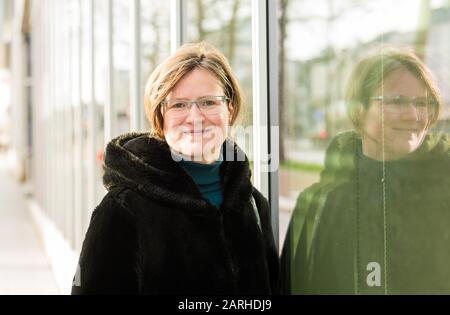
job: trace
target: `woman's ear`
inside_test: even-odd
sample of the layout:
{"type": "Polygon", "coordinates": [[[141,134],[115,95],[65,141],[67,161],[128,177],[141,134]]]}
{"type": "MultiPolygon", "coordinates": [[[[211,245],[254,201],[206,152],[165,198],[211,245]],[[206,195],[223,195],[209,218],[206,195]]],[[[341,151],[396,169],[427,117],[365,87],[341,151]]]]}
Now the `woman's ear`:
{"type": "Polygon", "coordinates": [[[357,109],[357,115],[358,119],[363,119],[365,117],[366,111],[365,106],[362,104],[358,104],[357,109]]]}
{"type": "Polygon", "coordinates": [[[362,104],[358,104],[358,107],[356,108],[355,115],[356,115],[355,119],[357,127],[360,131],[361,132],[363,132],[364,129],[366,124],[366,117],[367,111],[366,107],[362,104]]]}
{"type": "Polygon", "coordinates": [[[234,109],[231,105],[230,103],[228,106],[229,117],[229,121],[228,121],[231,126],[232,120],[233,122],[234,113],[234,109]]]}
{"type": "Polygon", "coordinates": [[[352,116],[351,119],[354,125],[357,129],[362,129],[364,125],[364,123],[366,112],[365,106],[361,103],[357,103],[359,104],[355,104],[354,110],[352,111],[351,116],[352,116]]]}

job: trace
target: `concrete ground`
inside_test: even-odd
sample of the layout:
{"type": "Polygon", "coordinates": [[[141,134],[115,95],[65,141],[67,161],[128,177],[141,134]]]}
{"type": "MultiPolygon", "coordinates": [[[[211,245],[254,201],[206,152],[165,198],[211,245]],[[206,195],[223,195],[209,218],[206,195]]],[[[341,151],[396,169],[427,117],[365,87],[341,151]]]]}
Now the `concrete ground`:
{"type": "Polygon", "coordinates": [[[0,153],[0,295],[41,295],[58,294],[60,293],[53,275],[40,238],[34,225],[28,210],[23,187],[18,184],[8,166],[8,161],[5,153],[0,153]]]}

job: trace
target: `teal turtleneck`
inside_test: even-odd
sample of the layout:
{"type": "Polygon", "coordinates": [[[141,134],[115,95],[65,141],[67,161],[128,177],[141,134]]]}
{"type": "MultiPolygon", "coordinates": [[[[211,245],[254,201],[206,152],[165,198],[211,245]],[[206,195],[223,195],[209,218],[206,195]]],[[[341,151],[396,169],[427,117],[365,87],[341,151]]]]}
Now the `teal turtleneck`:
{"type": "Polygon", "coordinates": [[[222,154],[219,159],[215,162],[211,164],[204,164],[196,162],[183,160],[179,161],[180,164],[192,178],[199,188],[200,191],[205,198],[212,204],[218,208],[221,206],[223,199],[223,195],[219,171],[223,160],[222,154]]]}

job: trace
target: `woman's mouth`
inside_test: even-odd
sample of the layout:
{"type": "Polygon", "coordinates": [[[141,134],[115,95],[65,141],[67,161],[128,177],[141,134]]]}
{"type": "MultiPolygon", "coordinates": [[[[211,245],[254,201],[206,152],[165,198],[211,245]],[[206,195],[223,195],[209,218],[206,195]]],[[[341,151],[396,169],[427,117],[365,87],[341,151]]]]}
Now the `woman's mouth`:
{"type": "Polygon", "coordinates": [[[420,132],[420,130],[415,128],[393,128],[395,131],[404,132],[412,133],[416,133],[420,132]]]}
{"type": "Polygon", "coordinates": [[[214,128],[204,128],[206,129],[198,130],[191,130],[183,132],[183,134],[187,135],[196,136],[205,134],[210,132],[214,128]]]}

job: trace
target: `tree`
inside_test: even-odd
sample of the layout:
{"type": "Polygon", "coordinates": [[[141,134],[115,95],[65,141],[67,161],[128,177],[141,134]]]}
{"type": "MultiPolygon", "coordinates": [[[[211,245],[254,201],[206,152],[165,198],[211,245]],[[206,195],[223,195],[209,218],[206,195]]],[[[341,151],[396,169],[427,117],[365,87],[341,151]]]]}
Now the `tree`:
{"type": "Polygon", "coordinates": [[[235,52],[237,44],[236,41],[236,35],[237,23],[239,8],[240,1],[238,0],[234,0],[232,4],[232,13],[231,18],[228,24],[228,57],[231,63],[234,59],[235,57],[235,52]]]}
{"type": "Polygon", "coordinates": [[[196,12],[197,10],[196,26],[198,34],[198,38],[200,39],[204,39],[206,37],[206,33],[204,29],[204,25],[203,25],[205,18],[205,12],[204,1],[202,0],[196,0],[196,12]]]}
{"type": "Polygon", "coordinates": [[[286,127],[285,120],[285,74],[286,52],[286,48],[285,46],[287,34],[286,30],[287,20],[287,12],[289,0],[278,0],[278,24],[279,28],[278,39],[279,62],[278,83],[279,90],[278,99],[279,127],[279,160],[281,164],[286,161],[285,152],[285,138],[284,138],[286,127]]]}
{"type": "Polygon", "coordinates": [[[223,3],[219,7],[214,0],[195,0],[195,9],[196,13],[193,23],[195,26],[197,33],[197,41],[204,40],[208,41],[220,48],[224,52],[231,64],[234,62],[236,49],[238,45],[237,38],[237,32],[239,20],[238,15],[241,5],[242,0],[234,0],[225,2],[230,6],[225,8],[223,3]],[[205,27],[206,22],[211,22],[213,19],[215,27],[205,27]],[[222,14],[225,12],[230,12],[230,15],[222,14]]]}
{"type": "Polygon", "coordinates": [[[416,53],[419,58],[424,59],[427,40],[428,31],[430,22],[431,12],[431,5],[430,0],[422,0],[419,18],[418,28],[416,33],[415,48],[416,53]]]}

